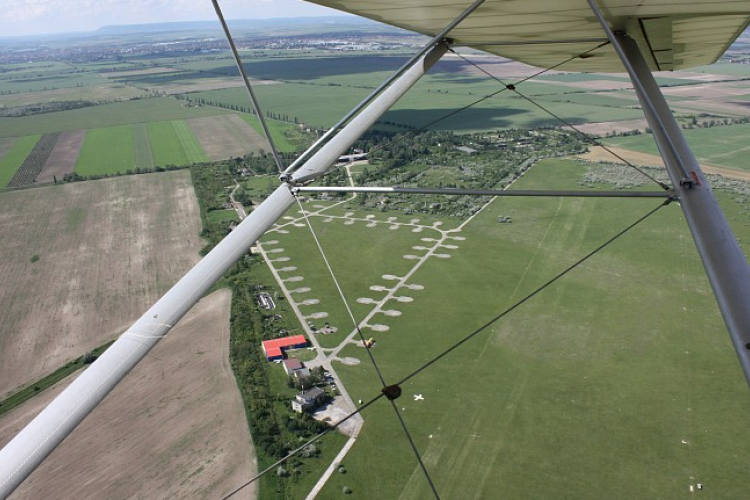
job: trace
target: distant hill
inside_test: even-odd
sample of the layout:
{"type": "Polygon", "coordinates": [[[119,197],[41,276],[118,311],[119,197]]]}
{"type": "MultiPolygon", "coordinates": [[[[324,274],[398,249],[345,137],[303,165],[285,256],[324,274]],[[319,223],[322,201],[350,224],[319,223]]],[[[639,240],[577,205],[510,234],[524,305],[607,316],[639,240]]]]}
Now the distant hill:
{"type": "MultiPolygon", "coordinates": [[[[259,31],[270,30],[277,34],[279,29],[288,29],[297,33],[301,31],[320,32],[359,30],[357,31],[370,31],[374,30],[398,32],[400,30],[366,19],[350,15],[339,15],[335,16],[299,17],[264,19],[227,20],[231,31],[259,31]]],[[[102,27],[91,33],[95,35],[108,36],[134,34],[151,34],[171,32],[201,32],[220,31],[221,27],[218,20],[210,21],[175,22],[125,25],[114,25],[102,27]]]]}

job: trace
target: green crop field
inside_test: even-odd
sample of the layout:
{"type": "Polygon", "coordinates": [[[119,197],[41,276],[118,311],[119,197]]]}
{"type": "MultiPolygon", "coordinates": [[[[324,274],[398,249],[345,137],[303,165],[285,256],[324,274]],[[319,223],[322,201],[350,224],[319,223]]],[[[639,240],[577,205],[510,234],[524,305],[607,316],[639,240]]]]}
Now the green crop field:
{"type": "MultiPolygon", "coordinates": [[[[707,128],[683,130],[684,135],[699,161],[707,164],[741,170],[750,171],[750,146],[747,142],[746,136],[750,131],[750,124],[737,124],[739,125],[718,126],[707,128]]],[[[654,154],[659,154],[651,135],[639,135],[635,136],[607,139],[605,143],[627,149],[654,154]]]]}
{"type": "Polygon", "coordinates": [[[0,137],[8,137],[70,130],[89,129],[146,122],[170,120],[226,114],[231,112],[219,108],[203,107],[186,108],[176,99],[164,97],[119,102],[81,109],[14,118],[0,118],[0,137]]]}
{"type": "Polygon", "coordinates": [[[192,131],[183,120],[174,120],[166,122],[150,122],[148,128],[155,166],[186,165],[207,160],[192,131]]]}
{"type": "Polygon", "coordinates": [[[148,124],[148,128],[152,151],[154,158],[154,164],[159,166],[188,164],[188,160],[181,145],[172,122],[167,122],[153,122],[148,124]]]}
{"type": "Polygon", "coordinates": [[[119,173],[123,173],[134,168],[135,160],[134,127],[129,125],[93,129],[88,131],[75,167],[75,172],[81,175],[103,175],[119,173]]]}
{"type": "MultiPolygon", "coordinates": [[[[259,86],[255,91],[265,110],[276,114],[287,115],[290,121],[296,120],[310,125],[330,127],[368,94],[371,89],[346,86],[324,86],[293,83],[259,86]]],[[[434,79],[426,78],[424,82],[417,85],[380,119],[412,127],[422,127],[499,90],[499,84],[483,79],[479,82],[460,85],[458,81],[447,87],[434,79]]],[[[504,92],[432,126],[431,129],[452,129],[460,132],[508,127],[534,127],[546,125],[559,125],[558,121],[521,98],[508,92],[504,92]]],[[[573,93],[575,102],[556,103],[550,110],[574,123],[642,118],[642,111],[624,108],[634,102],[622,102],[622,108],[606,107],[596,103],[586,105],[578,103],[579,93],[573,93]]],[[[235,106],[248,106],[248,100],[245,90],[237,88],[196,93],[194,97],[235,106]]],[[[560,95],[558,86],[528,83],[518,88],[525,95],[560,95]]],[[[563,88],[570,93],[571,88],[563,88]]]]}
{"type": "Polygon", "coordinates": [[[149,124],[143,123],[138,123],[133,126],[134,136],[134,150],[135,168],[150,169],[154,167],[154,157],[151,150],[151,142],[149,136],[149,124]]]}
{"type": "Polygon", "coordinates": [[[178,139],[181,147],[185,154],[188,164],[197,163],[209,160],[196,138],[192,130],[184,120],[174,120],[171,122],[178,139]]]}
{"type": "MultiPolygon", "coordinates": [[[[282,84],[259,86],[255,90],[263,110],[281,114],[288,114],[292,122],[296,116],[299,122],[316,125],[329,126],[337,122],[345,113],[363,99],[368,93],[367,89],[289,84],[282,84]]],[[[201,92],[191,95],[209,101],[217,102],[239,106],[250,107],[249,99],[245,90],[240,88],[201,92]]]]}
{"type": "Polygon", "coordinates": [[[20,137],[9,149],[6,154],[0,157],[0,189],[5,188],[28,155],[39,140],[41,136],[39,135],[20,137]]]}
{"type": "MultiPolygon", "coordinates": [[[[743,468],[749,454],[737,436],[749,431],[746,416],[750,410],[744,380],[677,204],[664,208],[553,285],[422,372],[402,384],[403,394],[396,402],[442,498],[512,498],[626,499],[648,494],[661,499],[684,498],[689,485],[698,482],[733,499],[744,495],[743,468]]],[[[656,200],[532,199],[498,198],[454,236],[466,237],[444,251],[450,258],[430,258],[406,281],[424,288],[399,291],[413,302],[388,301],[384,309],[399,310],[401,315],[376,315],[372,321],[390,326],[386,332],[363,331],[378,342],[372,352],[387,383],[395,383],[480,327],[660,203],[656,200]],[[497,217],[512,214],[513,224],[497,224],[497,217]]],[[[311,217],[333,269],[358,320],[368,309],[357,298],[383,296],[371,286],[394,286],[383,274],[401,276],[415,262],[404,255],[421,255],[437,231],[413,232],[406,227],[390,230],[387,218],[408,219],[398,212],[358,212],[355,200],[311,217]],[[351,219],[374,215],[379,224],[368,228],[368,219],[347,225],[339,216],[349,210],[351,219]]],[[[356,444],[344,460],[347,474],[334,474],[319,498],[339,498],[345,485],[359,498],[428,499],[431,494],[389,403],[384,398],[362,412],[366,423],[356,444]]],[[[266,250],[279,247],[290,260],[276,267],[292,265],[305,280],[287,285],[311,287],[304,297],[320,298],[320,304],[302,307],[304,313],[326,310],[332,323],[346,321],[323,266],[309,241],[308,229],[284,218],[286,234],[275,232],[266,235],[266,250]]],[[[360,365],[334,364],[352,398],[366,401],[380,394],[380,384],[363,348],[349,345],[339,355],[360,358],[360,365]]],[[[516,188],[576,188],[586,167],[570,161],[542,161],[523,176],[516,188]]],[[[748,208],[721,196],[740,238],[750,237],[748,208]]],[[[328,346],[344,334],[317,336],[328,346]]],[[[304,209],[314,211],[322,203],[307,202],[304,209]]],[[[457,222],[445,220],[443,229],[455,227],[457,222]]],[[[428,225],[435,221],[416,216],[428,225]]]]}

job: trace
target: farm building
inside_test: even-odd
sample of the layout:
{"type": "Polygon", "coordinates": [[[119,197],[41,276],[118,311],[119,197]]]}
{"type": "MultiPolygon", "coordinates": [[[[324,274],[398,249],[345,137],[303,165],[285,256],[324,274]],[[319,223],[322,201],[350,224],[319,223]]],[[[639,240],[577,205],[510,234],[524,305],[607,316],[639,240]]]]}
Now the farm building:
{"type": "Polygon", "coordinates": [[[290,375],[294,372],[303,368],[304,364],[297,359],[291,358],[293,359],[286,359],[283,361],[283,365],[286,375],[290,375]]]}
{"type": "Polygon", "coordinates": [[[262,346],[268,361],[283,358],[283,350],[291,348],[301,348],[307,346],[307,341],[303,335],[297,335],[282,338],[263,341],[262,346]]]}
{"type": "Polygon", "coordinates": [[[320,402],[326,393],[321,388],[315,387],[307,391],[296,394],[295,400],[294,398],[291,403],[292,408],[295,412],[300,413],[309,409],[315,409],[320,403],[320,402]]]}

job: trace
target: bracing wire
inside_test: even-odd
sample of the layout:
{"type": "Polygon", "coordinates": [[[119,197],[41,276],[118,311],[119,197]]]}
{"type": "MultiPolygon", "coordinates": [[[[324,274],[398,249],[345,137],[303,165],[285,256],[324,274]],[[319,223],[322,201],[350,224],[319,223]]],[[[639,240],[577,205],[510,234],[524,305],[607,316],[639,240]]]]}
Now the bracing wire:
{"type": "Polygon", "coordinates": [[[397,385],[401,385],[429,367],[477,335],[485,330],[504,317],[553,284],[629,231],[650,217],[662,208],[673,201],[672,197],[668,199],[623,229],[596,248],[518,301],[500,313],[495,316],[478,328],[464,337],[400,380],[397,385]]]}
{"type": "MultiPolygon", "coordinates": [[[[657,184],[665,190],[670,190],[669,186],[653,177],[642,169],[636,166],[618,154],[591,135],[584,132],[571,123],[517,90],[516,86],[556,67],[559,67],[562,63],[523,79],[513,84],[507,84],[478,65],[464,56],[452,51],[459,57],[505,87],[501,90],[507,89],[512,91],[520,97],[554,118],[575,132],[593,145],[600,147],[630,167],[634,169],[657,184]]],[[[605,45],[605,43],[591,50],[595,50],[605,45]]],[[[591,51],[588,51],[575,57],[579,57],[591,51]]],[[[570,59],[564,62],[570,61],[570,59]]]]}
{"type": "Polygon", "coordinates": [[[272,138],[270,131],[264,118],[258,101],[255,95],[243,65],[230,31],[217,0],[212,0],[215,11],[224,31],[239,72],[247,91],[254,109],[264,132],[276,164],[277,168],[280,173],[284,171],[283,163],[272,138]]]}
{"type": "MultiPolygon", "coordinates": [[[[407,375],[394,386],[399,386],[425,370],[541,292],[655,213],[674,199],[670,198],[637,220],[524,297],[492,318],[487,322],[407,375]]],[[[388,396],[385,389],[389,387],[370,349],[366,350],[384,390],[382,392],[333,425],[292,451],[222,498],[226,500],[234,495],[327,434],[384,396],[389,399],[407,439],[436,499],[441,499],[418,451],[411,435],[393,399],[388,396]]],[[[522,83],[602,47],[611,42],[604,42],[593,48],[520,80],[514,84],[506,84],[477,66],[477,68],[503,85],[502,89],[477,100],[436,120],[419,127],[416,132],[422,131],[431,126],[507,90],[515,91],[519,96],[529,101],[597,145],[602,147],[664,188],[664,184],[650,176],[614,153],[594,139],[536,103],[532,100],[516,91],[515,85],[522,83]]],[[[356,320],[309,219],[300,201],[295,194],[295,198],[350,318],[362,342],[366,339],[356,320]]],[[[459,54],[458,55],[471,64],[476,65],[459,54]]],[[[218,9],[217,0],[212,0],[218,9]]]]}
{"type": "Polygon", "coordinates": [[[358,414],[381,398],[385,396],[384,393],[380,393],[365,403],[361,405],[356,409],[334,424],[330,426],[323,431],[290,452],[286,455],[269,466],[241,485],[237,487],[229,493],[221,498],[221,500],[226,500],[233,496],[249,485],[256,481],[276,467],[282,464],[299,453],[307,447],[320,439],[327,434],[336,429],[351,418],[358,414]]]}
{"type": "MultiPolygon", "coordinates": [[[[346,310],[348,315],[352,322],[355,329],[364,345],[365,340],[364,335],[361,331],[359,324],[355,318],[338,280],[335,275],[314,229],[307,215],[307,212],[302,205],[298,197],[295,192],[294,196],[297,203],[314,240],[320,254],[329,273],[346,310]]],[[[387,385],[380,369],[370,349],[366,349],[371,362],[383,387],[387,385]]]]}
{"type": "Polygon", "coordinates": [[[511,85],[507,85],[475,64],[453,50],[449,50],[470,64],[474,65],[481,71],[499,82],[504,86],[501,89],[485,96],[459,109],[453,111],[439,118],[419,127],[416,131],[421,131],[452,116],[476,105],[507,90],[511,90],[513,87],[557,68],[563,65],[599,49],[611,42],[607,41],[587,50],[582,53],[568,58],[554,65],[539,71],[518,81],[511,85]]]}
{"type": "MultiPolygon", "coordinates": [[[[673,200],[670,198],[647,213],[610,238],[593,250],[524,297],[492,318],[484,324],[410,373],[395,385],[401,385],[413,378],[476,336],[566,275],[654,214],[673,200]]],[[[370,406],[387,394],[385,392],[381,392],[334,424],[295,449],[257,474],[253,477],[220,499],[227,500],[278,466],[296,455],[308,446],[339,427],[343,423],[370,406]]],[[[422,461],[418,454],[413,440],[407,430],[407,437],[413,450],[417,453],[419,463],[428,480],[435,496],[440,499],[422,461]]],[[[402,425],[406,429],[405,424],[393,400],[390,400],[402,425]]]]}
{"type": "MultiPolygon", "coordinates": [[[[481,71],[498,81],[504,86],[500,89],[480,98],[466,105],[447,113],[436,119],[422,125],[411,131],[415,134],[426,130],[430,127],[479,104],[517,85],[560,67],[574,60],[585,56],[611,43],[607,41],[599,44],[579,54],[570,57],[545,69],[542,69],[520,80],[509,86],[504,83],[485,71],[481,68],[451,49],[449,50],[465,60],[467,62],[475,66],[481,71]]],[[[378,146],[369,152],[374,153],[384,149],[387,146],[378,146]]],[[[589,136],[580,131],[578,132],[588,138],[589,136]]],[[[621,160],[628,163],[625,159],[621,160]]]]}
{"type": "MultiPolygon", "coordinates": [[[[297,203],[323,260],[358,335],[363,345],[366,345],[366,341],[358,323],[349,305],[345,295],[325,253],[314,229],[301,202],[295,192],[294,196],[297,203]]],[[[441,500],[438,492],[414,442],[410,432],[397,407],[394,402],[394,398],[388,397],[396,415],[421,469],[436,499],[441,500]]],[[[388,385],[369,347],[365,349],[382,385],[384,394],[388,396],[388,385]]]]}

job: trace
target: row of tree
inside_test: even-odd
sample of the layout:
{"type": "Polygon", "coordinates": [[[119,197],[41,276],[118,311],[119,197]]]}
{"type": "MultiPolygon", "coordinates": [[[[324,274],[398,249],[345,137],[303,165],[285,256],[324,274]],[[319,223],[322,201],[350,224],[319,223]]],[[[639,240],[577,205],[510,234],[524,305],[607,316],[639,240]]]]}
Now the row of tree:
{"type": "MultiPolygon", "coordinates": [[[[258,257],[246,254],[230,269],[218,286],[228,286],[233,290],[230,321],[230,361],[241,393],[259,464],[261,469],[283,457],[298,446],[301,440],[306,440],[326,429],[326,424],[316,421],[307,414],[297,414],[292,411],[289,394],[279,394],[272,389],[270,369],[279,367],[267,362],[261,346],[262,341],[280,335],[279,327],[273,313],[259,309],[255,296],[260,286],[256,271],[264,265],[258,257]]],[[[208,218],[210,212],[223,209],[229,199],[227,187],[232,187],[246,164],[242,158],[233,160],[191,167],[191,173],[202,216],[203,228],[201,234],[208,242],[201,252],[206,254],[229,230],[226,220],[208,218]]],[[[305,459],[319,455],[321,444],[306,449],[301,456],[290,459],[273,475],[265,475],[261,482],[263,498],[286,499],[285,481],[293,481],[304,474],[305,459]]],[[[269,160],[257,157],[249,160],[250,165],[264,164],[269,160]]]]}

